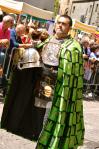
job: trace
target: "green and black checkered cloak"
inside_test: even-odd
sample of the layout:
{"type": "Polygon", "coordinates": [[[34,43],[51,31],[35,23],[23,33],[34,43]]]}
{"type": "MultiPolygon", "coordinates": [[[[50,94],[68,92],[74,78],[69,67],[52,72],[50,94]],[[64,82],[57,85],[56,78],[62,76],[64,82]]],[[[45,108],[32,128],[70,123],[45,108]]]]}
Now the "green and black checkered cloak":
{"type": "Polygon", "coordinates": [[[36,148],[37,149],[77,149],[78,146],[83,144],[84,135],[84,131],[83,110],[83,104],[82,102],[83,98],[82,94],[83,84],[83,67],[82,50],[78,42],[73,39],[70,38],[65,41],[62,45],[60,50],[59,63],[57,78],[57,82],[56,83],[54,96],[51,109],[49,113],[48,118],[39,138],[36,148]]]}

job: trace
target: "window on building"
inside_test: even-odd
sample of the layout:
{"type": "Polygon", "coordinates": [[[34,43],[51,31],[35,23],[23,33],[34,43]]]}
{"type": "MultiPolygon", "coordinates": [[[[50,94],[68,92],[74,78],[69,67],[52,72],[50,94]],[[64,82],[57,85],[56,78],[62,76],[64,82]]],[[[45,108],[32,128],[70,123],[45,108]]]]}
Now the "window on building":
{"type": "Polygon", "coordinates": [[[72,12],[73,14],[75,10],[75,6],[73,6],[72,12]]]}
{"type": "Polygon", "coordinates": [[[90,5],[89,11],[90,13],[92,9],[92,5],[90,5]]]}
{"type": "Polygon", "coordinates": [[[97,3],[95,10],[96,13],[98,9],[98,5],[97,3]]]}
{"type": "Polygon", "coordinates": [[[67,4],[69,4],[70,0],[67,0],[67,4]]]}
{"type": "Polygon", "coordinates": [[[68,8],[65,9],[65,14],[69,15],[68,14],[68,8]]]}
{"type": "Polygon", "coordinates": [[[85,15],[81,15],[80,17],[80,21],[83,23],[85,23],[85,18],[86,20],[85,15]]]}

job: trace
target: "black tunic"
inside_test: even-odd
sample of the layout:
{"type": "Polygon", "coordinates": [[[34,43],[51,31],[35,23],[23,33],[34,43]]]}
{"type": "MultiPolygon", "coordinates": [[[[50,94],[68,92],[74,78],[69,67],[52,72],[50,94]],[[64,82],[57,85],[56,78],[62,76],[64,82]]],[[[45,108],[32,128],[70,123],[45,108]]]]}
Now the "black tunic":
{"type": "Polygon", "coordinates": [[[37,80],[40,73],[40,68],[28,68],[26,69],[21,70],[15,69],[13,72],[9,85],[7,94],[5,100],[5,102],[2,115],[1,122],[1,128],[3,128],[15,134],[17,134],[24,137],[31,139],[33,139],[33,132],[34,130],[33,121],[35,121],[34,114],[35,116],[34,109],[34,96],[33,92],[35,87],[36,81],[37,80]]]}

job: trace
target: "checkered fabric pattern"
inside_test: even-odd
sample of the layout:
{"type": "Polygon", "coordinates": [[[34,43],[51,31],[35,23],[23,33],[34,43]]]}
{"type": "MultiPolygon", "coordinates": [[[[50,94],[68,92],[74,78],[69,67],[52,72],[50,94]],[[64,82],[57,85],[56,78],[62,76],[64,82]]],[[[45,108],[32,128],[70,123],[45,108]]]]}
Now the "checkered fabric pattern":
{"type": "Polygon", "coordinates": [[[82,94],[83,82],[83,67],[82,50],[78,42],[71,38],[66,40],[65,41],[62,45],[60,50],[60,54],[58,72],[57,79],[54,96],[52,106],[47,120],[39,138],[36,149],[76,149],[79,145],[83,144],[84,136],[84,131],[83,110],[83,104],[82,102],[83,98],[82,94]]]}

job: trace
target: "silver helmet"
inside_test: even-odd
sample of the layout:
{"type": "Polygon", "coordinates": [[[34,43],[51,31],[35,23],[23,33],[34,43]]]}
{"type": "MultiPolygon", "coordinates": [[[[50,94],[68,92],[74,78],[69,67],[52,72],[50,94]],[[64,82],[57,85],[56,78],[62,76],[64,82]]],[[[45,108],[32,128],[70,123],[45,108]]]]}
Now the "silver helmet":
{"type": "Polygon", "coordinates": [[[25,49],[23,54],[21,58],[21,60],[20,58],[17,65],[19,69],[22,69],[36,67],[41,67],[40,64],[40,56],[37,50],[33,48],[28,48],[30,49],[25,49]]]}

